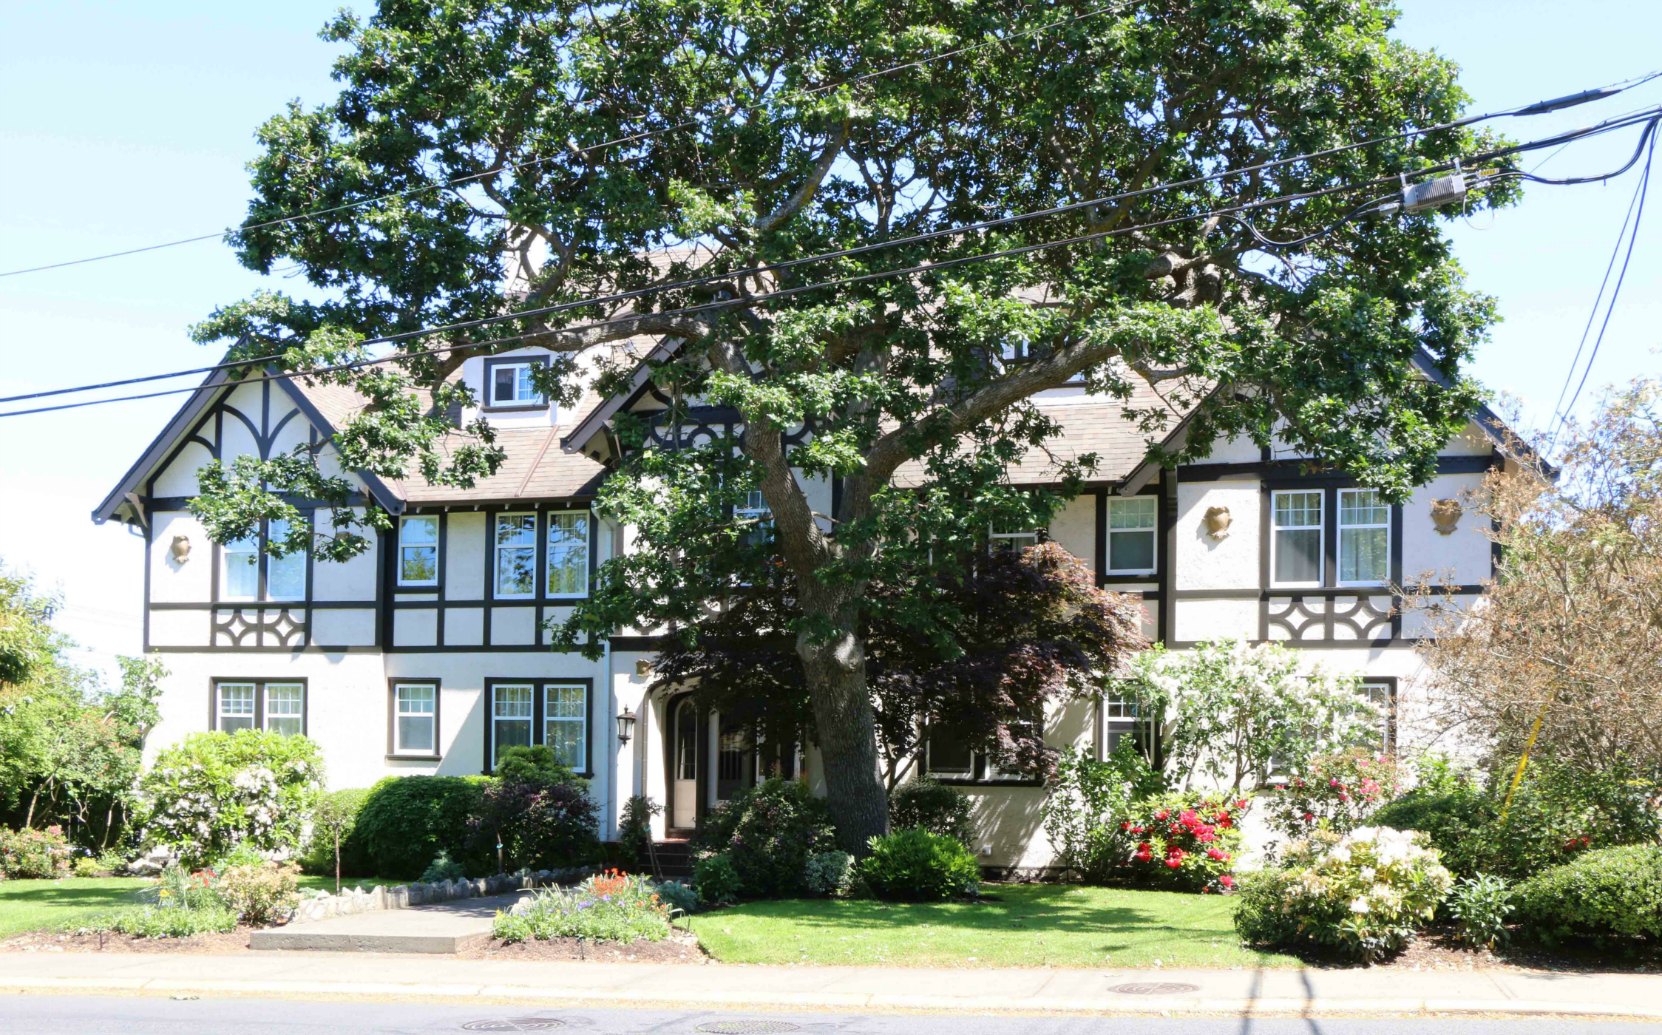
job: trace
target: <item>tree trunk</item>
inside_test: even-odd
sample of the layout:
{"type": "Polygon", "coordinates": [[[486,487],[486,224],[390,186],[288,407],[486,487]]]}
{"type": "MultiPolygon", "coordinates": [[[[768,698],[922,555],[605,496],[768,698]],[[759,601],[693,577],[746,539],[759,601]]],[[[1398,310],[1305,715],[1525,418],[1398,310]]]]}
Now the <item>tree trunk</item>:
{"type": "Polygon", "coordinates": [[[827,640],[804,633],[798,636],[797,650],[804,663],[807,685],[814,710],[817,740],[822,756],[828,803],[841,849],[857,856],[866,855],[868,839],[887,833],[887,805],[876,741],[875,720],[867,688],[864,646],[858,636],[844,628],[827,640]]]}

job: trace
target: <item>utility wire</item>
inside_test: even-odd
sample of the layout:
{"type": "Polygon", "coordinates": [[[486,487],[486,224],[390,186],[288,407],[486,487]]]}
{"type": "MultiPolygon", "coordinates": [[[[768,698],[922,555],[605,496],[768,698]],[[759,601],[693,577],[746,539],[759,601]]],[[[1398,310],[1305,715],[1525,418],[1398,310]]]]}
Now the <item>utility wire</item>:
{"type": "MultiPolygon", "coordinates": [[[[771,276],[802,265],[862,255],[881,250],[912,245],[1068,213],[1326,157],[1402,137],[1456,127],[1472,120],[1468,119],[1427,129],[1413,129],[1392,135],[1268,161],[1202,176],[978,222],[781,261],[773,264],[744,268],[504,314],[445,324],[361,340],[354,346],[367,347],[515,320],[540,317],[574,309],[618,303],[650,295],[767,275],[771,276]]],[[[285,354],[274,353],[204,366],[85,385],[58,388],[0,398],[2,404],[157,381],[277,361],[285,354]]],[[[1655,119],[1662,108],[1639,109],[1602,123],[1562,133],[1549,139],[1483,153],[1466,160],[1476,161],[1554,145],[1567,146],[1577,140],[1623,128],[1645,119],[1655,119]]],[[[1314,239],[1359,213],[1351,213],[1322,230],[1293,242],[1275,242],[1261,236],[1252,224],[1236,219],[1265,247],[1283,247],[1314,239]]],[[[1449,162],[1431,169],[1416,170],[1415,175],[1454,168],[1449,162]]]]}
{"type": "MultiPolygon", "coordinates": [[[[1628,237],[1626,252],[1589,357],[1576,388],[1568,403],[1558,415],[1558,422],[1548,444],[1549,450],[1555,446],[1557,437],[1567,422],[1589,378],[1621,291],[1642,223],[1656,146],[1657,136],[1653,131],[1643,172],[1636,192],[1637,206],[1633,211],[1632,231],[1628,237]]],[[[1598,309],[1595,301],[1594,313],[1598,309]]],[[[1575,371],[1572,364],[1571,375],[1575,371]]]]}
{"type": "MultiPolygon", "coordinates": [[[[463,350],[480,349],[545,337],[552,333],[568,333],[603,328],[636,320],[645,315],[662,318],[760,304],[817,291],[849,286],[897,276],[929,274],[977,262],[1014,257],[1048,249],[1092,242],[1140,231],[1323,197],[1401,183],[1398,177],[1384,177],[1358,184],[1347,184],[1123,226],[1101,231],[898,268],[867,273],[648,314],[633,314],[561,328],[554,332],[534,331],[486,340],[467,342],[290,372],[270,372],[238,379],[237,384],[308,377],[463,350]]],[[[0,418],[76,409],[95,405],[217,390],[222,385],[205,383],[198,386],[67,403],[0,413],[0,418]]],[[[1454,162],[1421,171],[1426,175],[1454,168],[1454,162]]]]}
{"type": "MultiPolygon", "coordinates": [[[[618,137],[551,156],[534,157],[516,162],[502,163],[484,171],[436,183],[426,184],[317,210],[289,215],[209,233],[108,253],[0,272],[0,278],[68,267],[223,238],[228,235],[329,216],[360,207],[469,184],[505,172],[537,167],[561,157],[584,155],[702,125],[701,119],[689,119],[666,126],[618,137]]],[[[1118,4],[1108,4],[1069,18],[979,43],[941,52],[932,56],[901,63],[849,78],[810,87],[803,91],[807,96],[856,84],[953,57],[1065,27],[1113,10],[1118,4]]],[[[730,106],[722,113],[729,116],[739,113],[753,114],[769,109],[770,103],[730,106]]],[[[636,121],[650,119],[650,112],[635,116],[636,121]]]]}

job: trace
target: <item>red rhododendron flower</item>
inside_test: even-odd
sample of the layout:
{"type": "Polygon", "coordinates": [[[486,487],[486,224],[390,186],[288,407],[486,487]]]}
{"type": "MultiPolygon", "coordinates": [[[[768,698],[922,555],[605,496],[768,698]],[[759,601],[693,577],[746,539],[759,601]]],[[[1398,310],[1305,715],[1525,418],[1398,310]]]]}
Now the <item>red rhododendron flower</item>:
{"type": "Polygon", "coordinates": [[[1179,868],[1182,862],[1181,857],[1173,856],[1169,856],[1165,861],[1165,865],[1169,868],[1179,868]]]}
{"type": "Polygon", "coordinates": [[[1154,812],[1154,817],[1156,820],[1165,821],[1170,815],[1169,810],[1162,809],[1154,812]]]}
{"type": "Polygon", "coordinates": [[[1233,878],[1228,874],[1223,874],[1218,879],[1219,883],[1226,888],[1233,888],[1235,883],[1233,878]]]}
{"type": "Polygon", "coordinates": [[[1302,817],[1305,822],[1314,822],[1315,818],[1314,814],[1310,812],[1305,812],[1302,817]]]}
{"type": "Polygon", "coordinates": [[[1240,799],[1235,802],[1234,806],[1236,810],[1242,810],[1246,808],[1248,804],[1247,799],[1240,799]]]}

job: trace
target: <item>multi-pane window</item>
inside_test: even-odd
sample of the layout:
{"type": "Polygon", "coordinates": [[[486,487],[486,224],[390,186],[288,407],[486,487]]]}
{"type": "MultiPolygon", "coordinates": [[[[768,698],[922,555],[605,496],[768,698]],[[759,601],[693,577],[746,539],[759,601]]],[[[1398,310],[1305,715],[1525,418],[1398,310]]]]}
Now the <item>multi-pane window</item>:
{"type": "Polygon", "coordinates": [[[533,381],[532,372],[537,363],[533,360],[519,361],[496,361],[488,364],[487,405],[491,407],[530,407],[542,405],[543,400],[537,391],[533,381]]]}
{"type": "Polygon", "coordinates": [[[1338,581],[1340,585],[1384,584],[1389,576],[1390,522],[1390,507],[1377,489],[1339,489],[1338,494],[1338,581]]]}
{"type": "Polygon", "coordinates": [[[537,516],[533,513],[505,513],[497,516],[495,524],[494,559],[494,588],[496,598],[521,598],[534,596],[535,590],[537,516]]]}
{"type": "Polygon", "coordinates": [[[1154,732],[1151,720],[1142,714],[1138,704],[1134,699],[1109,695],[1102,703],[1104,757],[1111,755],[1128,738],[1145,756],[1149,755],[1154,732]]]}
{"type": "Polygon", "coordinates": [[[493,768],[507,749],[518,746],[528,746],[532,744],[535,689],[532,684],[498,684],[491,688],[491,729],[490,760],[493,768]]]}
{"type": "Polygon", "coordinates": [[[213,687],[213,729],[224,732],[233,732],[244,729],[261,729],[288,735],[299,735],[305,733],[305,683],[296,681],[215,680],[213,687]]]}
{"type": "Polygon", "coordinates": [[[433,683],[401,683],[394,683],[393,698],[392,753],[429,756],[437,754],[437,726],[438,686],[433,683]]]}
{"type": "Polygon", "coordinates": [[[748,491],[743,504],[734,508],[734,518],[741,528],[741,534],[745,543],[751,546],[761,546],[769,541],[772,529],[771,510],[759,488],[748,491]]]}
{"type": "Polygon", "coordinates": [[[1378,709],[1379,723],[1373,735],[1365,746],[1379,750],[1389,751],[1394,748],[1395,709],[1396,705],[1394,683],[1382,680],[1362,682],[1361,691],[1368,701],[1378,709]]]}
{"type": "Polygon", "coordinates": [[[1153,495],[1108,499],[1108,572],[1118,574],[1152,574],[1156,568],[1156,544],[1157,500],[1153,495]]]}
{"type": "Polygon", "coordinates": [[[440,518],[436,515],[416,515],[403,517],[400,522],[398,552],[398,585],[403,586],[436,586],[439,581],[439,528],[440,518]]]}
{"type": "Polygon", "coordinates": [[[256,728],[256,699],[258,691],[257,685],[252,683],[219,683],[216,687],[216,729],[222,732],[234,732],[238,730],[256,728]]]}
{"type": "Polygon", "coordinates": [[[266,544],[285,540],[290,532],[290,523],[281,519],[271,519],[260,533],[221,546],[221,598],[228,600],[302,600],[306,594],[307,551],[303,549],[292,551],[279,558],[265,551],[266,544]],[[261,587],[262,575],[264,580],[263,595],[261,587]]]}
{"type": "Polygon", "coordinates": [[[925,745],[925,769],[930,776],[951,779],[973,779],[976,774],[977,753],[973,750],[968,739],[950,728],[936,725],[931,727],[925,745]]]}
{"type": "Polygon", "coordinates": [[[991,545],[995,548],[1002,548],[1020,551],[1038,544],[1041,534],[1038,530],[999,524],[994,524],[989,531],[991,545]]]}
{"type": "Polygon", "coordinates": [[[1271,502],[1272,534],[1272,583],[1279,585],[1320,585],[1323,577],[1323,534],[1324,492],[1319,490],[1274,491],[1271,502]]]}
{"type": "Polygon", "coordinates": [[[488,691],[488,758],[493,769],[510,747],[541,745],[547,746],[559,761],[577,772],[586,774],[589,770],[590,720],[590,683],[580,680],[492,683],[488,691]]]}
{"type": "Polygon", "coordinates": [[[587,593],[589,570],[589,515],[585,512],[552,512],[548,517],[546,566],[547,594],[552,597],[581,597],[587,593]]]}
{"type": "Polygon", "coordinates": [[[549,684],[544,687],[544,742],[560,762],[575,771],[581,772],[587,770],[587,687],[582,684],[549,684]]]}

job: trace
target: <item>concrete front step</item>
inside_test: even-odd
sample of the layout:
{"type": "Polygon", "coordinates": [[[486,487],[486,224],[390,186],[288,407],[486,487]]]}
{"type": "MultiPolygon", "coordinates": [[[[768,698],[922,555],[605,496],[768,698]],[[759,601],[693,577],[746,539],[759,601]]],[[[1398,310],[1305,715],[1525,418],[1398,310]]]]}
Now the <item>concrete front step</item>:
{"type": "Polygon", "coordinates": [[[315,951],[453,954],[465,947],[489,940],[496,912],[510,910],[524,893],[455,900],[404,909],[370,911],[250,932],[250,948],[257,950],[310,950],[315,951]]]}

